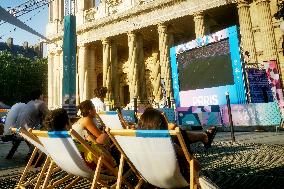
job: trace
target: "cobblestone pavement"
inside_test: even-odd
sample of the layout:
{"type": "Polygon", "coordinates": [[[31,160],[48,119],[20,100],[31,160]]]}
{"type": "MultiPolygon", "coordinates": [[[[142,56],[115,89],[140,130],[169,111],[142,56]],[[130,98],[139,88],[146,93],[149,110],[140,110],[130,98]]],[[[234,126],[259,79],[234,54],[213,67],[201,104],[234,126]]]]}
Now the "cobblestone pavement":
{"type": "MultiPolygon", "coordinates": [[[[228,132],[218,132],[214,141],[212,148],[206,151],[201,144],[196,144],[192,146],[192,151],[200,162],[202,169],[202,174],[208,177],[221,188],[272,188],[283,188],[284,184],[284,133],[283,131],[279,133],[271,132],[236,132],[235,134],[236,142],[232,143],[230,133],[228,132]]],[[[0,143],[0,188],[13,188],[17,182],[22,168],[25,164],[24,158],[28,151],[27,145],[23,142],[20,146],[20,150],[17,152],[12,160],[5,160],[4,158],[10,149],[11,143],[0,143]]],[[[90,186],[88,181],[83,180],[73,188],[87,188],[90,186]]]]}

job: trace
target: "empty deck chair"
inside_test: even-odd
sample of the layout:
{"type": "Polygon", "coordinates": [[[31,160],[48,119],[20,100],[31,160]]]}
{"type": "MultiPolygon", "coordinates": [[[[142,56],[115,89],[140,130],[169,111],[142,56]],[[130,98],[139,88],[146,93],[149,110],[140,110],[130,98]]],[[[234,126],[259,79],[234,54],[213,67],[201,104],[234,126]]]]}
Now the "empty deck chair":
{"type": "Polygon", "coordinates": [[[101,119],[106,127],[109,127],[111,129],[122,129],[126,128],[125,124],[127,123],[121,123],[121,118],[118,112],[114,111],[106,111],[104,112],[99,112],[98,114],[101,119]]]}
{"type": "Polygon", "coordinates": [[[198,181],[195,179],[197,174],[194,168],[194,162],[192,157],[189,153],[187,149],[181,134],[179,128],[171,131],[167,130],[111,130],[107,127],[106,131],[122,154],[120,161],[119,172],[117,186],[119,186],[125,159],[136,174],[138,172],[137,176],[140,180],[135,188],[139,188],[144,181],[161,188],[179,188],[184,187],[197,188],[198,181]],[[190,165],[190,178],[184,178],[180,171],[173,143],[172,144],[171,136],[177,136],[179,142],[188,164],[190,165]]]}
{"type": "MultiPolygon", "coordinates": [[[[36,189],[40,187],[40,184],[46,172],[48,167],[51,162],[51,160],[48,154],[48,153],[37,137],[32,134],[32,130],[31,128],[28,132],[26,129],[22,128],[17,129],[15,128],[11,128],[12,133],[17,133],[30,143],[34,145],[34,149],[32,154],[23,172],[17,185],[18,188],[22,188],[27,186],[28,185],[34,184],[36,189]],[[30,169],[33,168],[32,163],[34,162],[35,166],[40,157],[40,154],[37,160],[35,162],[36,155],[38,152],[39,154],[44,153],[47,157],[43,166],[41,169],[41,171],[37,177],[33,179],[29,179],[25,182],[27,178],[27,174],[30,169]],[[36,178],[36,182],[34,183],[34,182],[36,178]]],[[[53,187],[58,185],[60,184],[71,177],[70,175],[55,181],[52,185],[53,187]]],[[[58,168],[54,168],[51,172],[55,172],[59,170],[58,168]]]]}
{"type": "MultiPolygon", "coordinates": [[[[111,172],[116,178],[117,174],[117,169],[113,167],[106,161],[104,156],[102,154],[101,156],[96,153],[89,144],[85,142],[83,138],[79,136],[79,134],[75,131],[71,129],[70,131],[55,131],[51,132],[41,131],[32,131],[39,139],[51,157],[55,164],[68,173],[73,175],[78,176],[75,180],[73,180],[69,187],[74,184],[82,178],[87,178],[93,181],[92,182],[91,189],[96,188],[97,185],[100,184],[104,186],[108,186],[105,180],[101,179],[100,174],[102,166],[111,172]],[[96,159],[97,163],[95,171],[90,169],[85,162],[82,157],[75,143],[72,138],[73,137],[81,143],[83,147],[90,151],[96,159]]],[[[48,169],[48,173],[51,168],[52,170],[52,165],[48,169]]],[[[45,182],[47,182],[48,178],[47,176],[45,182]]]]}

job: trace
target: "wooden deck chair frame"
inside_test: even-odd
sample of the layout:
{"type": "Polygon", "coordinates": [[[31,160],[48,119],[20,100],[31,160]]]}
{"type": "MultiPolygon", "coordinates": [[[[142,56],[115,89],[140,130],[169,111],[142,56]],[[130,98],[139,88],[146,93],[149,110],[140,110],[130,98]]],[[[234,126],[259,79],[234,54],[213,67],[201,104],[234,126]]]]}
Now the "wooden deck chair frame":
{"type": "MultiPolygon", "coordinates": [[[[118,172],[117,168],[112,167],[112,165],[110,165],[110,163],[105,160],[104,155],[100,155],[96,153],[94,149],[74,130],[72,128],[71,130],[67,132],[80,143],[86,149],[92,153],[92,154],[95,158],[97,163],[93,178],[91,186],[91,189],[95,189],[98,184],[100,184],[104,186],[107,186],[106,182],[102,180],[100,180],[100,173],[102,169],[102,165],[103,166],[112,172],[112,174],[116,177],[118,176],[118,172]]],[[[70,183],[66,188],[70,188],[76,184],[81,178],[80,176],[76,176],[78,177],[70,183]]],[[[33,135],[34,134],[37,136],[41,136],[45,133],[47,133],[47,131],[33,131],[33,135]]],[[[49,175],[49,173],[52,169],[55,164],[54,162],[54,164],[50,164],[47,174],[49,175]]],[[[47,176],[44,182],[45,183],[47,183],[49,178],[48,176],[47,176]]],[[[43,188],[45,187],[45,184],[44,183],[43,188]]],[[[115,184],[111,187],[113,187],[117,184],[115,184]]],[[[56,165],[59,166],[60,168],[60,165],[56,165]]]]}
{"type": "MultiPolygon", "coordinates": [[[[135,167],[131,161],[126,155],[123,150],[120,146],[118,142],[115,138],[114,136],[134,136],[136,131],[134,130],[112,130],[106,127],[106,131],[110,137],[121,153],[118,178],[117,183],[117,189],[118,189],[121,183],[121,179],[123,171],[123,168],[125,161],[128,163],[138,178],[139,180],[136,186],[135,185],[135,189],[139,189],[142,186],[143,182],[147,182],[135,167]]],[[[189,152],[187,148],[184,140],[181,134],[180,130],[181,129],[177,127],[175,130],[169,130],[169,134],[172,136],[177,136],[184,154],[188,163],[189,163],[190,169],[190,177],[189,181],[190,185],[190,189],[197,189],[198,185],[197,174],[196,170],[194,168],[194,160],[192,156],[189,152]]]]}
{"type": "MultiPolygon", "coordinates": [[[[30,158],[29,159],[27,164],[22,174],[16,187],[17,188],[24,188],[28,185],[29,185],[35,182],[34,187],[36,189],[40,188],[41,181],[43,180],[44,176],[48,176],[46,172],[49,166],[53,163],[49,155],[47,153],[46,155],[47,157],[44,163],[38,176],[25,182],[23,181],[26,179],[28,171],[33,167],[31,163],[35,162],[34,165],[36,165],[41,157],[41,155],[46,153],[47,152],[43,152],[39,149],[40,145],[42,150],[44,148],[43,146],[37,137],[32,134],[32,129],[27,130],[23,128],[18,129],[12,128],[12,132],[17,132],[23,137],[30,142],[32,142],[35,147],[30,158]],[[37,153],[40,153],[36,161],[35,158],[37,153]],[[22,136],[25,135],[26,137],[22,136]]],[[[48,186],[50,188],[54,187],[62,183],[73,176],[69,175],[68,175],[64,177],[55,181],[54,181],[52,185],[48,186]]],[[[54,168],[50,171],[50,175],[60,170],[59,167],[53,165],[54,168]]]]}

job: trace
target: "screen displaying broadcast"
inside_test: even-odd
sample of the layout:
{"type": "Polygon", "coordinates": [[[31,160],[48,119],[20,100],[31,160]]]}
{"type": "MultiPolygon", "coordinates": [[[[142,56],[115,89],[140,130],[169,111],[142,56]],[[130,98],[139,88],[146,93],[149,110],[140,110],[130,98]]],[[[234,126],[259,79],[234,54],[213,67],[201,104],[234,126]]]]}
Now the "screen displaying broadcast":
{"type": "Polygon", "coordinates": [[[208,88],[234,84],[233,74],[229,46],[229,41],[230,40],[226,39],[221,41],[208,45],[198,48],[193,49],[177,55],[177,58],[179,74],[180,90],[183,91],[191,90],[208,88]]]}
{"type": "Polygon", "coordinates": [[[233,26],[220,31],[189,42],[184,44],[173,47],[170,49],[173,90],[175,101],[177,107],[203,106],[212,105],[221,105],[226,104],[226,94],[227,92],[230,96],[231,103],[236,104],[246,103],[245,87],[244,83],[241,59],[239,48],[239,43],[237,27],[233,26]]]}

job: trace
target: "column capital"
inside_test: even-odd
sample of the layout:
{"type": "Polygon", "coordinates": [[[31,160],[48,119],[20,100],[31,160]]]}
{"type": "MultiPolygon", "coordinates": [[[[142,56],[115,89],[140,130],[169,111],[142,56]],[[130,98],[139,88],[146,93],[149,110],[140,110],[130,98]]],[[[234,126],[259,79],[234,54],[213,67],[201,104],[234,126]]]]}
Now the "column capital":
{"type": "Polygon", "coordinates": [[[249,7],[250,5],[249,4],[253,1],[251,0],[237,0],[237,6],[238,8],[245,7],[249,7]]]}
{"type": "Polygon", "coordinates": [[[159,22],[157,25],[158,28],[167,28],[168,26],[168,24],[164,22],[159,22]]]}
{"type": "Polygon", "coordinates": [[[194,13],[193,14],[194,20],[199,19],[204,17],[204,12],[203,11],[199,11],[194,13]]]}
{"type": "Polygon", "coordinates": [[[136,41],[138,36],[138,33],[135,31],[129,31],[128,33],[127,31],[128,41],[128,42],[132,40],[136,41]]]}
{"type": "Polygon", "coordinates": [[[58,55],[62,52],[62,49],[61,48],[57,48],[56,50],[55,48],[55,54],[59,54],[58,55]]]}
{"type": "Polygon", "coordinates": [[[108,37],[106,38],[104,38],[101,40],[103,45],[106,45],[111,43],[111,39],[108,37]]]}
{"type": "Polygon", "coordinates": [[[270,0],[255,0],[253,1],[257,4],[263,2],[270,3],[270,0]]]}
{"type": "Polygon", "coordinates": [[[168,24],[165,23],[165,22],[161,22],[163,23],[160,23],[157,25],[158,29],[158,33],[167,33],[168,29],[168,24]]]}
{"type": "Polygon", "coordinates": [[[79,49],[83,48],[81,49],[86,48],[88,47],[88,44],[84,43],[80,44],[78,44],[79,49]]]}
{"type": "Polygon", "coordinates": [[[134,31],[131,31],[127,32],[127,35],[130,36],[137,36],[138,33],[137,32],[133,30],[134,31]]]}

